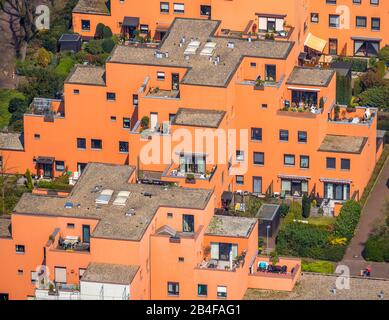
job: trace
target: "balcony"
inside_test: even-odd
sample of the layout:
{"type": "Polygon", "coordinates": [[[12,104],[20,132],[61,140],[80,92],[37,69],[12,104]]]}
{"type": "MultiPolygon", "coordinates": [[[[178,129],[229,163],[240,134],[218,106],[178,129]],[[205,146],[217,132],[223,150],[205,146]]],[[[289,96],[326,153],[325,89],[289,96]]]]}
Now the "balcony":
{"type": "Polygon", "coordinates": [[[370,108],[366,106],[357,106],[353,107],[338,105],[334,105],[330,110],[328,114],[328,121],[332,123],[342,124],[361,125],[366,125],[370,126],[373,122],[377,114],[377,110],[374,108],[370,108]]]}
{"type": "Polygon", "coordinates": [[[162,177],[167,178],[172,178],[185,179],[185,183],[190,184],[196,184],[196,180],[205,181],[211,181],[217,169],[217,165],[205,165],[206,171],[205,169],[205,173],[200,173],[180,170],[180,166],[176,165],[175,166],[173,161],[166,169],[162,175],[162,177]]]}
{"type": "Polygon", "coordinates": [[[27,115],[39,116],[43,116],[45,122],[53,122],[55,118],[64,118],[65,115],[64,104],[62,100],[53,99],[39,98],[34,98],[29,108],[26,112],[27,115]]]}
{"type": "Polygon", "coordinates": [[[207,261],[205,260],[198,265],[199,270],[200,269],[204,269],[220,271],[230,271],[234,272],[238,269],[244,267],[246,256],[246,251],[244,251],[234,259],[230,259],[230,261],[221,260],[215,259],[211,259],[207,261]]]}
{"type": "Polygon", "coordinates": [[[89,252],[90,250],[90,244],[88,243],[84,243],[80,241],[79,237],[75,236],[68,236],[64,238],[60,237],[58,241],[58,246],[55,248],[58,250],[82,252],[89,252]]]}
{"type": "Polygon", "coordinates": [[[38,300],[80,300],[80,291],[78,285],[69,284],[51,283],[46,284],[39,284],[39,287],[35,289],[35,299],[38,300]]]}
{"type": "Polygon", "coordinates": [[[169,90],[159,89],[158,87],[152,88],[154,87],[150,87],[144,98],[166,99],[180,99],[180,91],[178,90],[169,90]]]}

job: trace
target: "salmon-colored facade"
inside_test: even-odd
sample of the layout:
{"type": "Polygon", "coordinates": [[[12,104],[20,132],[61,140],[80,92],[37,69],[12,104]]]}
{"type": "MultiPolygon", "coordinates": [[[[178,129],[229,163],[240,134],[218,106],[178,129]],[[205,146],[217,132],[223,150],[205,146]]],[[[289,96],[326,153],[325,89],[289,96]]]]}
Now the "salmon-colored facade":
{"type": "MultiPolygon", "coordinates": [[[[110,279],[111,291],[121,290],[134,299],[201,298],[241,298],[248,287],[291,290],[300,273],[298,261],[287,259],[279,262],[293,272],[275,276],[257,272],[257,224],[241,220],[236,224],[251,232],[238,236],[208,232],[218,218],[213,210],[222,206],[222,192],[227,191],[246,191],[257,196],[301,197],[306,194],[325,201],[328,214],[336,214],[344,201],[361,195],[382,152],[382,139],[377,136],[377,110],[366,107],[348,108],[338,105],[336,99],[336,72],[324,66],[311,68],[301,65],[300,57],[308,45],[317,48],[313,39],[328,37],[329,32],[311,23],[313,8],[317,8],[322,20],[329,9],[325,3],[314,5],[317,1],[227,1],[193,2],[175,5],[151,1],[136,8],[127,1],[112,1],[108,12],[99,5],[87,8],[82,0],[73,12],[74,30],[86,37],[92,37],[99,21],[106,24],[116,33],[147,29],[158,44],[139,45],[126,42],[115,47],[104,67],[76,66],[65,82],[63,100],[35,99],[24,118],[24,135],[1,134],[0,153],[9,173],[30,171],[39,178],[50,178],[68,171],[75,186],[69,197],[78,199],[77,192],[94,171],[86,166],[91,162],[114,164],[112,172],[135,168],[128,179],[130,186],[147,184],[178,185],[178,190],[208,190],[212,194],[201,209],[192,203],[178,210],[174,200],[167,205],[159,204],[148,218],[144,233],[134,240],[100,235],[100,229],[107,225],[98,213],[67,216],[69,211],[61,214],[66,201],[58,195],[53,200],[36,190],[33,198],[23,197],[12,216],[12,232],[2,231],[6,236],[0,240],[1,251],[14,256],[1,268],[0,290],[16,300],[36,295],[28,274],[43,262],[51,270],[58,268],[58,278],[77,286],[80,270],[87,270],[81,285],[86,291],[101,280],[101,274],[120,269],[125,279],[110,279]],[[72,252],[56,249],[59,240],[70,236],[83,237],[81,225],[89,225],[90,251],[72,252]],[[233,266],[225,260],[232,254],[222,254],[221,264],[212,269],[207,259],[203,265],[207,244],[213,244],[213,255],[220,257],[219,251],[235,252],[232,258],[243,257],[233,266]],[[18,209],[29,203],[32,209],[39,201],[56,202],[53,210],[45,208],[36,213],[18,209]],[[183,214],[194,216],[194,226],[189,235],[182,230],[183,214]],[[15,245],[25,245],[25,254],[15,253],[15,245]],[[200,5],[212,7],[210,20],[208,7],[200,9],[200,5]],[[33,224],[39,225],[30,238],[33,224]],[[67,224],[75,225],[69,234],[67,224]]],[[[346,40],[341,33],[338,44],[346,40]]],[[[113,184],[109,189],[121,191],[113,184]]],[[[160,186],[151,192],[161,192],[160,186]]],[[[100,186],[98,182],[87,187],[100,186]]],[[[234,222],[225,220],[227,226],[234,222]]]]}

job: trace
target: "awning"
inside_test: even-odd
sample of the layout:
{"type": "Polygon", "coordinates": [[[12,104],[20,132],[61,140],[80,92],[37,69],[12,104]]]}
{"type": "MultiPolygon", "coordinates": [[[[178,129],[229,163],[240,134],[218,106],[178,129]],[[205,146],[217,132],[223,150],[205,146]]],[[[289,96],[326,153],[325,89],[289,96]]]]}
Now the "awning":
{"type": "Polygon", "coordinates": [[[323,52],[325,47],[327,43],[327,41],[317,37],[310,33],[309,33],[305,42],[304,45],[314,50],[319,52],[323,52]]]}
{"type": "Polygon", "coordinates": [[[335,183],[342,184],[349,184],[353,181],[352,180],[348,180],[344,179],[345,180],[340,179],[330,178],[320,178],[320,181],[323,182],[335,183]]]}
{"type": "Polygon", "coordinates": [[[36,161],[37,164],[53,164],[54,162],[54,158],[52,157],[38,157],[36,161]]]}
{"type": "Polygon", "coordinates": [[[351,37],[352,40],[359,41],[368,41],[379,42],[383,40],[381,38],[377,38],[361,37],[351,37]]]}
{"type": "Polygon", "coordinates": [[[122,26],[127,27],[137,27],[139,24],[139,17],[124,17],[123,23],[122,26]]]}
{"type": "Polygon", "coordinates": [[[279,178],[287,180],[305,181],[309,180],[310,178],[311,177],[302,176],[286,175],[278,175],[279,178]]]}

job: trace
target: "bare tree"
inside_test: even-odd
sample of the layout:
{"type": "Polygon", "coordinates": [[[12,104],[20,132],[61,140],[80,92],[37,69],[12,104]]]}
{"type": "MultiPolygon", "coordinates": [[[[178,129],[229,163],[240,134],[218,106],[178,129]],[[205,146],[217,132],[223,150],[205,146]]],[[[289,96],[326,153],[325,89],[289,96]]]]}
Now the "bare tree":
{"type": "Polygon", "coordinates": [[[5,13],[6,17],[2,19],[6,19],[9,24],[13,36],[15,49],[18,56],[23,60],[25,59],[27,49],[27,45],[33,38],[37,32],[34,21],[34,13],[35,7],[32,0],[0,0],[0,10],[5,13]]]}

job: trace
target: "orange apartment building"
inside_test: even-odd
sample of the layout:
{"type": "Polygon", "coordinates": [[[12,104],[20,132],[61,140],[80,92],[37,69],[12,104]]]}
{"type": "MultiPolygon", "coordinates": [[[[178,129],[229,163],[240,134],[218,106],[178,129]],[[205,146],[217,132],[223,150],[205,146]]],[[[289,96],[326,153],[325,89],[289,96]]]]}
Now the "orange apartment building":
{"type": "MultiPolygon", "coordinates": [[[[258,262],[267,258],[257,256],[258,225],[255,219],[213,216],[214,209],[220,208],[223,191],[246,191],[259,196],[266,194],[299,197],[305,193],[327,200],[330,212],[336,215],[343,201],[361,195],[382,152],[382,137],[377,134],[377,110],[361,106],[352,111],[336,103],[336,71],[327,68],[299,66],[301,53],[309,47],[315,51],[323,51],[328,44],[311,23],[312,2],[302,0],[288,1],[261,1],[239,4],[235,1],[213,1],[211,17],[201,14],[200,4],[185,4],[184,13],[175,13],[181,6],[168,5],[169,12],[161,12],[162,4],[126,9],[130,1],[111,1],[110,11],[105,11],[93,1],[81,0],[74,12],[74,29],[86,37],[91,37],[98,22],[109,25],[116,34],[125,27],[128,33],[145,26],[159,44],[135,45],[126,42],[113,50],[104,67],[76,66],[65,82],[63,100],[35,99],[24,117],[24,134],[0,133],[1,158],[9,173],[30,171],[39,177],[50,178],[69,170],[74,188],[70,195],[25,194],[9,220],[1,218],[0,249],[10,257],[0,279],[0,292],[16,299],[49,296],[47,286],[36,290],[36,266],[45,265],[64,296],[71,291],[74,298],[103,297],[109,298],[154,299],[181,298],[189,299],[206,298],[241,298],[247,288],[263,288],[291,290],[299,275],[299,260],[281,259],[280,264],[287,265],[288,273],[275,278],[255,271],[258,262]],[[210,142],[218,132],[236,131],[237,148],[220,155],[216,146],[185,149],[179,134],[188,133],[193,148],[195,134],[202,130],[208,133],[203,140],[210,142]],[[121,191],[131,192],[124,205],[95,202],[103,190],[111,190],[112,201],[121,191]],[[59,243],[68,237],[79,237],[86,246],[77,251],[63,250],[59,243]],[[157,161],[146,162],[141,156],[148,152],[157,156],[157,161]],[[142,117],[149,117],[148,129],[141,126],[142,117]],[[274,39],[267,39],[270,30],[278,30],[274,39]],[[239,140],[241,132],[247,132],[248,138],[239,140]],[[165,145],[171,151],[165,157],[165,145]],[[239,166],[247,169],[237,173],[239,166]],[[210,256],[213,263],[203,259],[210,256]]],[[[327,4],[323,4],[319,17],[324,19],[327,4]]]]}

